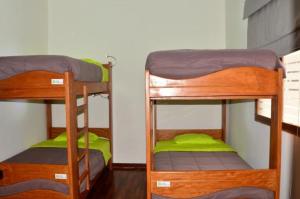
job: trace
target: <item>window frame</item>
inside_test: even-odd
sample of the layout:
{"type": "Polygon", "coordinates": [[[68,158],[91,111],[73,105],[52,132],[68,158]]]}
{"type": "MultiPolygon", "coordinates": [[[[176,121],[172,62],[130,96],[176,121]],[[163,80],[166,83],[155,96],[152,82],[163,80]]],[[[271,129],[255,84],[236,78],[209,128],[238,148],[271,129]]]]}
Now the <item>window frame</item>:
{"type": "MultiPolygon", "coordinates": [[[[298,126],[291,124],[283,122],[282,123],[282,130],[284,131],[300,137],[300,126],[298,126]]],[[[270,126],[271,121],[270,118],[266,117],[262,115],[259,115],[257,109],[258,111],[258,99],[256,99],[255,102],[255,121],[265,124],[270,126]]],[[[292,52],[291,53],[298,51],[300,51],[300,49],[298,49],[292,52]]],[[[280,57],[280,60],[283,61],[283,57],[280,57]]]]}
{"type": "MultiPolygon", "coordinates": [[[[282,123],[282,130],[292,134],[300,137],[300,127],[296,126],[297,125],[290,124],[283,122],[282,123]]],[[[255,121],[265,124],[270,126],[271,120],[270,118],[260,115],[259,116],[257,109],[258,111],[258,103],[257,101],[259,100],[255,100],[255,121]]]]}

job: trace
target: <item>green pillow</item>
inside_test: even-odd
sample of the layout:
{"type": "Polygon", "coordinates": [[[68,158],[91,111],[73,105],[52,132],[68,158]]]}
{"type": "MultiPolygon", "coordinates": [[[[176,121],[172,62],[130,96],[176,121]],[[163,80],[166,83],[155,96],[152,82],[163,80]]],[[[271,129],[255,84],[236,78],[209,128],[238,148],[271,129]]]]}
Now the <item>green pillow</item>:
{"type": "Polygon", "coordinates": [[[102,63],[96,60],[89,58],[85,58],[80,60],[82,60],[82,61],[93,64],[97,65],[100,69],[101,67],[102,73],[102,81],[105,82],[109,81],[109,71],[108,69],[104,67],[102,63]]]}
{"type": "Polygon", "coordinates": [[[178,144],[215,144],[217,141],[210,136],[206,134],[183,134],[181,135],[177,135],[174,139],[174,141],[178,144]]]}
{"type": "MultiPolygon", "coordinates": [[[[67,141],[67,137],[66,132],[61,133],[59,136],[58,135],[55,139],[54,137],[54,141],[58,141],[62,142],[63,141],[67,141]]],[[[99,137],[95,134],[90,132],[88,133],[89,135],[89,141],[90,143],[96,141],[99,137]]],[[[83,143],[84,141],[84,136],[81,136],[78,140],[79,143],[83,143]]]]}
{"type": "Polygon", "coordinates": [[[54,141],[66,141],[67,139],[67,137],[66,132],[64,132],[62,133],[55,138],[54,137],[54,141]]]}
{"type": "MultiPolygon", "coordinates": [[[[97,135],[93,133],[89,132],[88,134],[89,138],[89,142],[91,143],[94,142],[99,138],[98,135],[97,135]]],[[[84,143],[84,136],[85,135],[81,136],[78,140],[79,143],[84,143]]]]}

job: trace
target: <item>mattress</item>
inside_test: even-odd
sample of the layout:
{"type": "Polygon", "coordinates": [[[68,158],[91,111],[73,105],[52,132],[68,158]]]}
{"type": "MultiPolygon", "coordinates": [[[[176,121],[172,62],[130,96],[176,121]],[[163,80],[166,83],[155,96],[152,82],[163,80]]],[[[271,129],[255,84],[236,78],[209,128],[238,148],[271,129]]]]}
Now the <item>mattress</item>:
{"type": "MultiPolygon", "coordinates": [[[[170,152],[159,152],[154,155],[154,170],[159,171],[185,171],[208,170],[235,170],[252,169],[236,152],[176,152],[172,151],[170,152]]],[[[269,190],[251,187],[241,187],[239,188],[229,189],[209,194],[204,196],[196,197],[191,199],[233,199],[237,198],[258,199],[274,199],[274,193],[269,190]]],[[[152,199],[170,199],[167,197],[160,196],[158,195],[152,194],[152,199]]]]}
{"type": "Polygon", "coordinates": [[[65,56],[53,55],[34,55],[32,56],[16,56],[0,57],[0,80],[8,78],[13,76],[19,74],[30,71],[40,70],[58,73],[63,73],[69,71],[74,74],[74,79],[80,81],[85,81],[100,82],[102,79],[102,72],[101,68],[94,64],[85,62],[80,60],[65,56]]]}
{"type": "MultiPolygon", "coordinates": [[[[4,163],[19,163],[42,164],[50,164],[67,165],[67,149],[63,148],[37,148],[30,148],[4,161],[4,163]]],[[[45,189],[52,190],[66,194],[68,194],[69,190],[68,186],[62,183],[56,182],[50,180],[42,179],[35,179],[31,180],[6,186],[0,186],[0,197],[2,196],[14,194],[22,192],[27,191],[38,189],[45,189]]],[[[105,166],[105,162],[102,153],[98,150],[89,149],[90,167],[90,179],[92,180],[103,170],[105,166]]],[[[85,167],[83,159],[79,165],[79,173],[82,173],[85,167]]],[[[84,191],[85,183],[81,183],[81,191],[84,191]]]]}
{"type": "Polygon", "coordinates": [[[171,151],[173,152],[160,152],[155,154],[154,157],[155,161],[154,162],[154,169],[158,171],[166,170],[171,171],[178,171],[182,170],[186,171],[199,170],[229,170],[236,169],[234,170],[245,169],[252,169],[242,158],[240,158],[236,152],[177,152],[171,151]]]}
{"type": "Polygon", "coordinates": [[[282,66],[279,59],[274,52],[267,50],[252,50],[247,49],[243,50],[180,50],[158,51],[150,53],[147,58],[146,65],[146,69],[149,69],[150,74],[165,78],[172,79],[185,79],[198,77],[229,68],[233,67],[250,66],[254,66],[266,68],[272,70],[283,67],[282,66]]]}

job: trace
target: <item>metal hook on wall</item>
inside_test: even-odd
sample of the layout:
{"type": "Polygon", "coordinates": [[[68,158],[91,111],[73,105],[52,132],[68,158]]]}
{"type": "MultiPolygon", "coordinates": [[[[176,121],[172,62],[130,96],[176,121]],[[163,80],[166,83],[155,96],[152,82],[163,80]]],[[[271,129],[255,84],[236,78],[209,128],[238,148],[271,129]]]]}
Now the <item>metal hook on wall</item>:
{"type": "Polygon", "coordinates": [[[113,67],[117,65],[117,58],[111,55],[106,55],[106,58],[108,62],[112,63],[112,65],[113,67]]]}

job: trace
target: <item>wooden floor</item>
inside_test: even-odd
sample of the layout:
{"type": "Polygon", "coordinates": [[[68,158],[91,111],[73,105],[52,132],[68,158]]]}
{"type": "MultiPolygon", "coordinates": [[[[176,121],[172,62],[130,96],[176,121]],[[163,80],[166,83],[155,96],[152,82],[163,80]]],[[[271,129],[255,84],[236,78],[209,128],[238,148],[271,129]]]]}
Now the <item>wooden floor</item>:
{"type": "Polygon", "coordinates": [[[103,175],[97,182],[89,194],[88,199],[100,199],[98,198],[105,199],[142,199],[146,198],[146,172],[143,170],[115,170],[110,172],[106,171],[103,175]]]}

